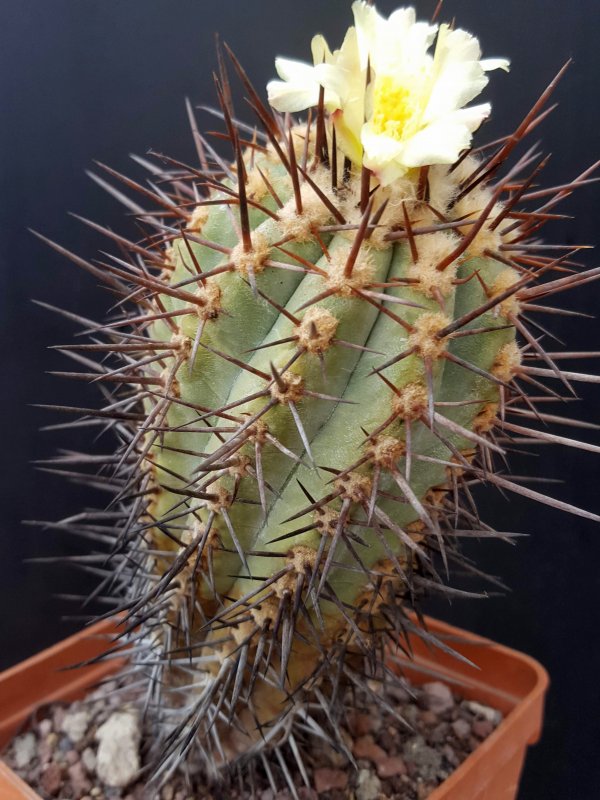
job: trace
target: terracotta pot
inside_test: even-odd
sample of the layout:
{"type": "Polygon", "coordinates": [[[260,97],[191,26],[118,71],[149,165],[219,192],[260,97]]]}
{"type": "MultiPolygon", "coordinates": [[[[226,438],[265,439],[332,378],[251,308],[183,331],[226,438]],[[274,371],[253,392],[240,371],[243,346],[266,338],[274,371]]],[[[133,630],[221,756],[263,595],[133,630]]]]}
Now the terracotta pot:
{"type": "MultiPolygon", "coordinates": [[[[548,683],[547,673],[536,661],[525,655],[428,617],[429,630],[480,667],[476,670],[437,649],[430,649],[417,637],[413,642],[415,662],[403,662],[402,669],[416,683],[427,682],[432,674],[454,688],[461,696],[500,709],[505,717],[500,725],[432,795],[428,800],[515,800],[527,747],[538,741],[542,723],[544,698],[548,683]]],[[[10,740],[37,707],[55,701],[69,701],[83,696],[90,687],[118,669],[122,662],[112,660],[74,670],[63,668],[92,658],[107,649],[107,635],[115,631],[112,622],[102,622],[77,634],[0,674],[0,748],[10,740]]],[[[40,800],[39,796],[0,760],[0,800],[40,800]]]]}

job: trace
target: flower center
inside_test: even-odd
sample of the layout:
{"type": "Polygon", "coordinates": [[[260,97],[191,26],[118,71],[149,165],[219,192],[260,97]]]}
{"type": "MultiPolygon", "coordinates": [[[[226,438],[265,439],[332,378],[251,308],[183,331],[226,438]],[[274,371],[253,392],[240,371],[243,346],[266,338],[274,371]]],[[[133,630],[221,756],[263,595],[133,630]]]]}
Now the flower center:
{"type": "Polygon", "coordinates": [[[419,97],[415,91],[405,85],[400,84],[391,76],[381,76],[376,79],[374,87],[372,125],[375,133],[388,136],[398,141],[404,138],[407,126],[413,121],[420,108],[419,97]]]}

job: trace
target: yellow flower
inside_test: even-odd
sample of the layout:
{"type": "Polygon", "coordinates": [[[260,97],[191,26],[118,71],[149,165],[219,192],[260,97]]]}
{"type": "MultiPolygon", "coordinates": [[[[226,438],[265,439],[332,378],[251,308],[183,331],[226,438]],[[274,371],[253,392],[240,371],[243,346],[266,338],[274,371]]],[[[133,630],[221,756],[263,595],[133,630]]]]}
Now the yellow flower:
{"type": "Polygon", "coordinates": [[[401,9],[393,13],[387,21],[372,7],[356,1],[353,6],[362,62],[368,59],[373,71],[373,78],[367,90],[367,119],[360,133],[364,151],[363,163],[377,174],[382,183],[387,184],[411,168],[434,164],[450,164],[457,160],[461,151],[470,145],[472,134],[492,110],[488,103],[466,108],[466,104],[480,94],[489,81],[486,72],[498,68],[508,69],[508,60],[482,60],[479,40],[462,30],[451,30],[445,24],[438,29],[425,23],[416,22],[414,9],[401,9]],[[433,56],[428,52],[437,34],[437,40],[433,56]]]}
{"type": "Polygon", "coordinates": [[[414,8],[399,9],[386,19],[362,0],[353,3],[355,28],[350,28],[341,49],[332,54],[322,36],[313,40],[314,66],[278,59],[277,68],[282,81],[269,83],[269,98],[274,108],[285,111],[299,111],[316,104],[321,86],[325,89],[325,105],[335,124],[340,148],[357,164],[363,164],[374,172],[382,184],[387,185],[412,168],[435,164],[452,164],[470,144],[473,133],[490,113],[490,103],[467,106],[488,84],[487,72],[499,68],[507,70],[510,63],[504,59],[481,60],[479,41],[463,30],[417,22],[414,8]],[[434,55],[429,52],[435,40],[434,55]]]}

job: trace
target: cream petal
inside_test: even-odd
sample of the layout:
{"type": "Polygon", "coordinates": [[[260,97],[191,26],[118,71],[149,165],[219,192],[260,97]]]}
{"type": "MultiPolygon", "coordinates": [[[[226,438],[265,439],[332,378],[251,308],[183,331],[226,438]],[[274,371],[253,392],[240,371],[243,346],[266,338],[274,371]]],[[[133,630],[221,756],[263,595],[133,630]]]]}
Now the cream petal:
{"type": "Polygon", "coordinates": [[[402,155],[405,147],[404,143],[387,136],[375,133],[367,122],[362,129],[363,161],[364,165],[373,171],[382,185],[386,186],[406,173],[408,168],[403,162],[402,155]]]}
{"type": "Polygon", "coordinates": [[[399,178],[405,176],[409,169],[398,161],[392,161],[373,170],[383,188],[384,187],[389,185],[399,178]]]}
{"type": "Polygon", "coordinates": [[[347,70],[342,69],[336,65],[330,64],[322,64],[315,67],[315,74],[316,82],[338,98],[345,97],[348,93],[350,75],[347,70]]]}
{"type": "Polygon", "coordinates": [[[362,153],[360,145],[360,131],[365,119],[365,96],[366,70],[361,70],[357,34],[355,28],[350,28],[339,51],[335,51],[333,58],[335,63],[321,65],[316,68],[319,81],[326,89],[326,105],[329,110],[343,109],[343,114],[336,117],[336,126],[340,148],[351,159],[360,161],[362,153]]]}
{"type": "Polygon", "coordinates": [[[283,81],[292,81],[307,84],[316,82],[315,71],[315,67],[301,61],[291,59],[287,59],[279,57],[275,61],[276,72],[283,81]]]}
{"type": "Polygon", "coordinates": [[[489,104],[484,104],[468,109],[460,109],[440,120],[424,128],[407,141],[402,157],[404,164],[409,167],[417,167],[434,164],[452,164],[457,160],[461,152],[470,146],[473,133],[490,113],[491,108],[489,104]]]}
{"type": "MultiPolygon", "coordinates": [[[[302,62],[290,59],[277,58],[275,63],[277,71],[283,81],[271,81],[267,86],[269,102],[276,110],[294,113],[318,104],[321,85],[321,70],[329,67],[322,64],[314,67],[302,62]]],[[[340,107],[340,99],[337,93],[325,90],[325,104],[330,111],[340,107]]]]}
{"type": "Polygon", "coordinates": [[[390,16],[388,20],[389,25],[394,28],[398,32],[407,32],[410,28],[412,26],[416,24],[416,12],[413,7],[396,9],[390,16]]]}
{"type": "Polygon", "coordinates": [[[427,53],[437,33],[437,26],[431,26],[426,23],[414,22],[403,31],[398,28],[394,29],[390,25],[386,30],[381,42],[377,44],[377,49],[374,59],[375,70],[394,71],[410,73],[419,72],[424,64],[431,63],[431,58],[427,53]]]}
{"type": "Polygon", "coordinates": [[[404,142],[398,140],[383,134],[377,133],[373,128],[371,122],[364,123],[361,133],[361,139],[364,150],[364,163],[371,168],[399,158],[403,151],[405,146],[404,142]]]}
{"type": "Polygon", "coordinates": [[[340,50],[335,53],[336,58],[335,63],[338,68],[346,73],[347,88],[346,92],[340,92],[341,95],[346,94],[352,94],[356,92],[356,86],[360,86],[360,90],[364,93],[364,89],[366,81],[366,69],[362,69],[356,28],[351,27],[347,32],[340,50]]]}
{"type": "Polygon", "coordinates": [[[488,83],[488,78],[477,62],[450,64],[439,76],[435,82],[424,113],[423,121],[429,123],[442,116],[464,106],[480,94],[488,83]]]}
{"type": "Polygon", "coordinates": [[[485,59],[480,61],[480,65],[484,71],[492,71],[498,69],[500,69],[506,72],[510,72],[510,60],[503,58],[497,58],[493,59],[485,59]]]}
{"type": "Polygon", "coordinates": [[[348,125],[347,114],[339,110],[332,115],[332,117],[336,130],[336,138],[339,149],[355,164],[362,164],[363,148],[360,139],[360,127],[357,128],[354,123],[348,125]]]}
{"type": "Polygon", "coordinates": [[[361,69],[366,69],[368,63],[372,54],[376,48],[380,24],[383,20],[374,7],[361,0],[357,0],[352,5],[352,9],[354,17],[356,30],[361,69]]]}
{"type": "Polygon", "coordinates": [[[478,61],[481,57],[481,50],[479,42],[476,38],[467,32],[461,29],[448,30],[447,34],[443,39],[443,53],[442,55],[444,64],[460,61],[478,61]]]}
{"type": "Polygon", "coordinates": [[[480,126],[491,114],[491,103],[484,103],[476,106],[460,109],[455,112],[451,115],[450,119],[454,122],[462,124],[466,126],[470,132],[475,132],[480,126]]]}
{"type": "Polygon", "coordinates": [[[320,34],[314,36],[311,42],[311,48],[313,59],[315,65],[323,63],[330,63],[333,57],[330,49],[324,37],[320,34]]]}
{"type": "Polygon", "coordinates": [[[268,99],[271,106],[279,111],[292,113],[304,110],[317,104],[319,96],[319,87],[317,83],[311,86],[302,86],[282,81],[271,81],[267,86],[268,99]]]}
{"type": "Polygon", "coordinates": [[[467,149],[471,141],[471,135],[468,129],[463,125],[450,125],[442,121],[429,125],[407,141],[403,156],[404,163],[410,167],[419,167],[434,164],[451,164],[455,162],[463,150],[467,149]]]}

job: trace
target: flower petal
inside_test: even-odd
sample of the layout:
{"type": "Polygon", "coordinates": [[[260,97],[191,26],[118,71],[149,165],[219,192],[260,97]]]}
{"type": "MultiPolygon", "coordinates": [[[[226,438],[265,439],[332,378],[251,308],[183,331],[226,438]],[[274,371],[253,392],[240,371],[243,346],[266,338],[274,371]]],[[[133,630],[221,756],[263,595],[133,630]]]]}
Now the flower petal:
{"type": "MultiPolygon", "coordinates": [[[[289,59],[278,58],[275,63],[277,71],[283,81],[271,81],[267,86],[269,102],[276,110],[283,112],[297,112],[318,104],[321,85],[325,86],[325,104],[330,111],[340,107],[340,99],[338,93],[327,91],[327,87],[323,81],[324,74],[322,70],[335,70],[334,66],[322,64],[315,67],[300,61],[289,59]]],[[[335,82],[330,80],[331,85],[335,82]]]]}
{"type": "Polygon", "coordinates": [[[361,139],[364,150],[364,165],[376,171],[386,162],[396,159],[401,156],[405,148],[405,143],[387,135],[381,134],[374,130],[372,123],[368,122],[362,127],[361,139]]]}
{"type": "Polygon", "coordinates": [[[314,36],[311,42],[311,48],[313,59],[315,66],[322,63],[330,63],[333,57],[330,49],[324,37],[320,33],[319,35],[314,36]]]}
{"type": "Polygon", "coordinates": [[[320,87],[317,74],[314,67],[303,62],[290,59],[277,58],[275,63],[277,72],[282,79],[281,81],[273,80],[267,86],[267,90],[269,102],[276,110],[284,112],[295,112],[303,110],[316,104],[318,100],[320,87]]]}
{"type": "Polygon", "coordinates": [[[484,71],[492,71],[497,69],[501,69],[506,72],[510,72],[510,60],[502,58],[497,58],[493,59],[485,59],[480,61],[481,66],[484,71]]]}
{"type": "Polygon", "coordinates": [[[271,81],[267,86],[268,99],[271,106],[279,111],[292,113],[304,110],[318,104],[319,91],[319,87],[317,83],[312,86],[302,86],[282,81],[271,81]]]}
{"type": "Polygon", "coordinates": [[[315,67],[299,60],[287,59],[279,57],[275,61],[276,70],[280,78],[285,81],[293,81],[299,83],[308,83],[316,81],[315,72],[315,67]]]}
{"type": "Polygon", "coordinates": [[[457,110],[443,118],[425,127],[406,142],[402,157],[403,163],[410,167],[417,167],[434,164],[452,164],[457,160],[461,153],[471,145],[472,134],[489,115],[492,107],[488,104],[482,104],[471,108],[457,110]]]}
{"type": "Polygon", "coordinates": [[[470,34],[460,29],[450,30],[447,25],[441,25],[434,57],[433,87],[422,121],[428,124],[445,114],[463,107],[481,93],[489,81],[486,72],[498,68],[507,69],[509,61],[502,59],[492,59],[487,62],[480,62],[481,51],[478,40],[470,34]]]}
{"type": "Polygon", "coordinates": [[[360,127],[357,128],[355,124],[348,124],[346,114],[339,109],[332,116],[336,131],[336,138],[339,149],[355,164],[361,164],[363,156],[363,147],[360,137],[360,127]]]}
{"type": "Polygon", "coordinates": [[[356,0],[352,6],[355,22],[360,60],[361,69],[366,69],[371,53],[376,49],[375,46],[377,40],[378,22],[379,15],[374,7],[360,0],[356,0]]]}

